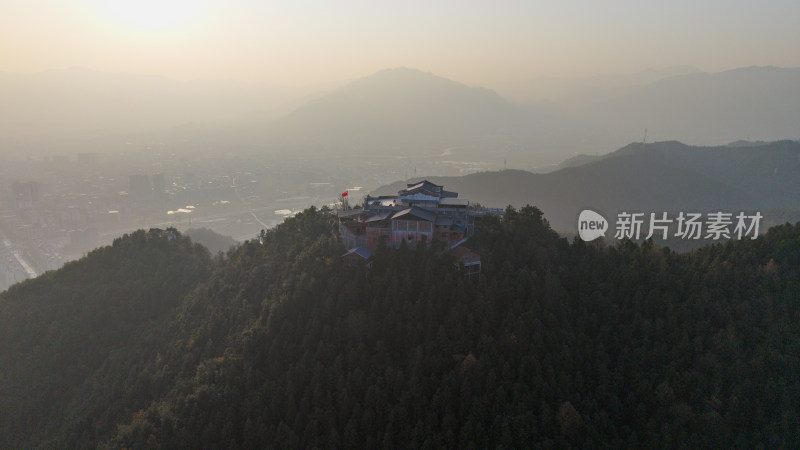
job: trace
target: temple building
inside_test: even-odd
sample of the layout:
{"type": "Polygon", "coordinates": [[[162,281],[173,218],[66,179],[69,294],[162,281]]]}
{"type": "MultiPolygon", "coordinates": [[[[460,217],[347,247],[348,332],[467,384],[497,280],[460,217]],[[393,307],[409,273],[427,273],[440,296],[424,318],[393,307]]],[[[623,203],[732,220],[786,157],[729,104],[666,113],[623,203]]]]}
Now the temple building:
{"type": "Polygon", "coordinates": [[[365,197],[363,209],[346,210],[338,212],[340,236],[345,246],[351,251],[358,248],[364,248],[374,252],[382,239],[388,246],[398,247],[402,244],[414,248],[420,245],[430,246],[434,241],[441,241],[452,250],[458,247],[470,236],[474,233],[476,221],[488,214],[503,214],[502,209],[472,206],[468,200],[458,198],[458,193],[444,190],[443,186],[436,185],[426,180],[409,185],[395,196],[365,197]]]}

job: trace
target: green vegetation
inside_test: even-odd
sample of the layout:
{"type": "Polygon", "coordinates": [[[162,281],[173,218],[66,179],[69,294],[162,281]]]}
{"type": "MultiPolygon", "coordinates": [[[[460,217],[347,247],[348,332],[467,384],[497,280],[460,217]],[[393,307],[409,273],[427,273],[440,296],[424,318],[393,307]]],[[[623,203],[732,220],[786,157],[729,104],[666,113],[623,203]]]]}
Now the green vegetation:
{"type": "Polygon", "coordinates": [[[211,274],[211,260],[206,249],[185,239],[170,241],[165,237],[156,237],[142,230],[118,239],[110,246],[97,249],[80,260],[66,264],[62,269],[16,285],[0,296],[0,441],[0,447],[9,448],[41,445],[63,447],[85,445],[112,433],[118,421],[126,421],[135,411],[148,405],[167,389],[156,381],[171,369],[161,364],[156,372],[151,372],[172,336],[172,320],[187,294],[211,274]]]}
{"type": "Polygon", "coordinates": [[[627,241],[611,248],[564,240],[552,231],[537,208],[508,209],[504,218],[487,217],[470,245],[483,255],[483,275],[469,279],[452,270],[451,260],[435,251],[378,248],[371,268],[342,266],[333,217],[312,208],[286,222],[213,261],[184,237],[172,242],[137,232],[58,271],[11,288],[0,303],[0,393],[5,402],[0,417],[0,446],[223,447],[531,447],[679,447],[794,447],[800,438],[800,225],[775,227],[762,237],[677,254],[649,243],[638,245],[627,241]]]}

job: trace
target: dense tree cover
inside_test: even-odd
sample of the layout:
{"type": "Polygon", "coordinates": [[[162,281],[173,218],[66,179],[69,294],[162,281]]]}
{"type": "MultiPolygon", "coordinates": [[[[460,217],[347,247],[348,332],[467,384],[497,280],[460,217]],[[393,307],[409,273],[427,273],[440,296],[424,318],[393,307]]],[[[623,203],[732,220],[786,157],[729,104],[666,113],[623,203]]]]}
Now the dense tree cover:
{"type": "MultiPolygon", "coordinates": [[[[313,207],[214,261],[213,275],[185,288],[185,298],[159,318],[164,326],[144,326],[151,334],[135,341],[151,344],[140,352],[116,351],[92,377],[98,384],[83,388],[84,404],[49,413],[49,424],[33,426],[29,444],[107,445],[113,447],[461,447],[598,446],[793,447],[800,443],[800,224],[777,227],[757,239],[712,246],[687,254],[677,254],[648,242],[640,245],[625,241],[611,248],[559,238],[535,207],[507,210],[504,218],[486,217],[470,245],[483,255],[483,275],[469,279],[454,270],[448,255],[438,250],[378,248],[371,268],[342,266],[333,217],[313,207]]],[[[5,326],[38,309],[21,307],[36,292],[60,289],[59,282],[42,281],[36,291],[29,282],[9,292],[1,307],[5,326]]],[[[2,337],[3,350],[29,338],[24,328],[2,337]]],[[[31,393],[48,378],[42,370],[25,387],[31,393]]],[[[12,430],[20,415],[3,412],[3,426],[12,430]]],[[[88,328],[76,323],[74,339],[91,340],[88,328]]],[[[42,405],[17,396],[14,401],[31,412],[42,405]]],[[[64,347],[63,363],[83,364],[64,347]]],[[[71,266],[72,273],[49,275],[75,278],[88,275],[71,266]]],[[[16,350],[44,354],[48,348],[27,346],[16,350]]],[[[46,330],[57,317],[44,317],[37,326],[46,330]]],[[[73,311],[73,321],[89,319],[73,311]]],[[[76,387],[65,379],[63,390],[76,387]]],[[[95,264],[91,255],[80,264],[95,264]]]]}
{"type": "Polygon", "coordinates": [[[7,448],[41,445],[69,447],[94,441],[114,431],[116,425],[166,391],[157,386],[158,373],[146,372],[156,366],[151,363],[169,340],[168,329],[175,311],[186,294],[210,274],[212,262],[206,249],[183,238],[171,240],[164,236],[138,231],[115,240],[113,245],[97,249],[81,260],[66,264],[62,269],[16,285],[0,295],[0,432],[0,447],[7,448]]]}

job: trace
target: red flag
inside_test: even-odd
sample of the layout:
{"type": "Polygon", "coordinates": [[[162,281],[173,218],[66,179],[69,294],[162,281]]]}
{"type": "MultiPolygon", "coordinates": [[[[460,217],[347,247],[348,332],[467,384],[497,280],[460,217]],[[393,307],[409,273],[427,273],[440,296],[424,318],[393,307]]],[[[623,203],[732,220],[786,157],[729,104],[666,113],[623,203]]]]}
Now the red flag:
{"type": "Polygon", "coordinates": [[[348,194],[348,192],[346,191],[342,193],[342,197],[346,197],[348,194]]]}

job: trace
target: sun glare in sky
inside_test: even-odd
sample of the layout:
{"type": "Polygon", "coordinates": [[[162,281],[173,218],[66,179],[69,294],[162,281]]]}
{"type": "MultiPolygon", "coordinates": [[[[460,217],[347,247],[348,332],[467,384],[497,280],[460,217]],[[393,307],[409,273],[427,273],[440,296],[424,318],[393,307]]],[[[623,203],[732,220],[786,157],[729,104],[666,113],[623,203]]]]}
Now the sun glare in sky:
{"type": "Polygon", "coordinates": [[[135,0],[133,1],[96,1],[95,4],[98,11],[107,19],[119,24],[146,31],[171,31],[187,25],[199,16],[205,5],[203,0],[184,0],[174,1],[152,0],[135,0]]]}
{"type": "Polygon", "coordinates": [[[800,66],[800,29],[795,22],[800,13],[798,0],[766,0],[747,2],[672,0],[594,2],[590,1],[498,0],[490,3],[471,0],[422,1],[310,0],[275,1],[253,0],[0,0],[0,72],[33,73],[50,69],[77,66],[104,71],[160,75],[178,79],[223,78],[287,85],[313,85],[354,79],[388,67],[407,66],[428,71],[469,84],[495,87],[504,83],[527,83],[541,77],[579,77],[638,72],[651,67],[690,66],[712,72],[753,65],[800,66]]]}

